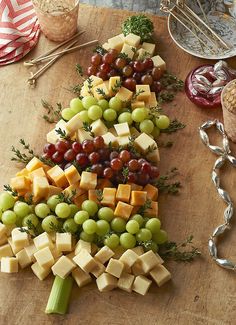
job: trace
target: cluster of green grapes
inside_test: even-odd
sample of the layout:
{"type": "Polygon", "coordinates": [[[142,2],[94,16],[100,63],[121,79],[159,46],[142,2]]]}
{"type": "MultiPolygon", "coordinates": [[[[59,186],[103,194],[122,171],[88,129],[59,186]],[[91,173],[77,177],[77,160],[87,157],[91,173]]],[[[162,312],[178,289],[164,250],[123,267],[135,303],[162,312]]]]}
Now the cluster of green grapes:
{"type": "Polygon", "coordinates": [[[123,123],[127,122],[129,126],[134,125],[140,132],[144,132],[151,135],[156,139],[159,135],[161,130],[163,130],[169,127],[170,123],[168,116],[159,114],[157,117],[153,117],[150,113],[150,109],[145,107],[135,108],[133,111],[129,108],[123,108],[123,102],[117,97],[112,97],[109,101],[105,99],[98,100],[92,96],[86,96],[81,99],[77,98],[72,99],[70,103],[70,107],[66,108],[62,110],[62,115],[63,119],[67,121],[71,119],[74,115],[78,114],[82,122],[91,123],[99,119],[103,119],[108,128],[113,126],[113,124],[118,123],[123,123]]]}
{"type": "Polygon", "coordinates": [[[78,236],[84,241],[98,243],[101,245],[106,245],[112,249],[120,245],[126,249],[132,248],[141,243],[147,248],[157,252],[159,245],[167,242],[167,233],[161,229],[161,221],[157,218],[146,218],[139,214],[135,214],[127,221],[122,218],[114,216],[114,211],[109,207],[102,207],[90,200],[85,200],[80,209],[74,204],[70,204],[61,201],[61,199],[58,195],[54,195],[48,198],[47,202],[42,202],[35,205],[30,205],[25,202],[15,201],[14,197],[7,192],[0,193],[0,218],[5,225],[9,226],[16,225],[19,227],[26,227],[38,233],[45,231],[49,233],[55,231],[60,231],[69,232],[78,236]]]}

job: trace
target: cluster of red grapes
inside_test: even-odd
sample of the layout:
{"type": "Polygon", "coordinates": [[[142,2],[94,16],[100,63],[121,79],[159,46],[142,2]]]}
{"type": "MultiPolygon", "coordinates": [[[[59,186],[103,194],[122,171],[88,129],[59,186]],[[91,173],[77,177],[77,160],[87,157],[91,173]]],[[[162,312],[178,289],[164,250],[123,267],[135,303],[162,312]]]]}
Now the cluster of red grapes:
{"type": "Polygon", "coordinates": [[[159,169],[155,166],[151,165],[147,160],[133,153],[129,149],[118,150],[106,146],[102,137],[98,136],[91,140],[85,140],[81,143],[77,142],[72,142],[68,140],[58,140],[55,145],[49,143],[45,144],[43,151],[44,151],[43,158],[48,159],[59,165],[63,170],[74,164],[77,166],[80,171],[87,170],[97,174],[101,178],[109,179],[114,185],[121,183],[132,182],[144,186],[149,183],[158,178],[159,174],[159,169]]]}
{"type": "Polygon", "coordinates": [[[94,54],[91,58],[91,65],[88,67],[87,72],[88,76],[95,75],[100,78],[104,80],[108,80],[111,76],[121,76],[122,80],[122,85],[132,91],[135,91],[137,84],[141,84],[150,85],[151,91],[158,93],[162,90],[162,86],[159,80],[163,76],[163,71],[159,68],[155,67],[151,58],[145,58],[144,60],[140,60],[128,61],[125,57],[119,56],[119,52],[113,49],[102,55],[98,53],[94,54]]]}

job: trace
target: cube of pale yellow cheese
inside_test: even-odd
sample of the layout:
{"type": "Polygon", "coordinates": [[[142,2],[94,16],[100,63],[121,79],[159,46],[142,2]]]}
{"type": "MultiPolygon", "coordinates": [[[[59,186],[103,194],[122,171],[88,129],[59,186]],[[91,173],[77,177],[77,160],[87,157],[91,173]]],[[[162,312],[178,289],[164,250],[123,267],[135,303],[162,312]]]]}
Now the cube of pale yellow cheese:
{"type": "Polygon", "coordinates": [[[110,144],[114,146],[117,146],[118,144],[117,139],[118,138],[111,133],[112,132],[108,132],[103,135],[102,136],[104,140],[104,143],[108,146],[110,144]]]}
{"type": "Polygon", "coordinates": [[[12,236],[12,243],[16,246],[24,247],[29,245],[29,235],[25,232],[23,232],[19,229],[21,228],[16,228],[14,229],[13,229],[11,234],[12,236]]]}
{"type": "Polygon", "coordinates": [[[39,250],[45,247],[53,248],[53,243],[51,238],[47,232],[44,232],[33,239],[34,244],[37,250],[39,250]]]}
{"type": "Polygon", "coordinates": [[[80,288],[86,285],[92,281],[92,279],[90,275],[82,270],[82,269],[78,267],[72,271],[72,276],[77,284],[80,288]]]}
{"type": "Polygon", "coordinates": [[[62,255],[52,267],[51,269],[54,275],[57,275],[62,278],[66,278],[76,267],[75,263],[72,261],[67,257],[63,255],[62,255]]]}
{"type": "Polygon", "coordinates": [[[156,148],[156,144],[155,140],[153,140],[150,136],[145,133],[141,133],[135,140],[134,143],[137,148],[143,153],[147,153],[148,150],[156,148]]]}
{"type": "Polygon", "coordinates": [[[131,199],[130,204],[133,206],[140,206],[144,205],[147,199],[147,192],[143,191],[132,191],[131,194],[131,199]]]}
{"type": "Polygon", "coordinates": [[[16,245],[12,242],[12,238],[10,236],[8,239],[8,242],[11,247],[12,251],[14,254],[15,255],[21,250],[24,248],[24,245],[16,245]]]}
{"type": "Polygon", "coordinates": [[[155,51],[155,44],[146,42],[143,42],[142,47],[146,52],[150,53],[150,54],[152,57],[155,51]]]}
{"type": "Polygon", "coordinates": [[[115,97],[117,97],[123,102],[128,102],[132,99],[133,93],[133,92],[126,88],[125,87],[121,87],[117,93],[116,93],[115,97]]]}
{"type": "Polygon", "coordinates": [[[105,50],[109,51],[111,48],[111,47],[108,42],[104,43],[102,46],[105,50]]]}
{"type": "Polygon", "coordinates": [[[6,273],[17,273],[18,271],[18,262],[17,258],[13,257],[2,257],[1,262],[1,272],[6,273]]]}
{"type": "Polygon", "coordinates": [[[150,53],[143,48],[139,48],[136,53],[136,55],[137,59],[142,61],[143,60],[148,57],[151,57],[150,53]]]}
{"type": "Polygon", "coordinates": [[[51,196],[60,194],[63,190],[62,189],[62,188],[56,186],[50,185],[49,184],[49,188],[47,197],[46,197],[47,199],[51,196]]]}
{"type": "Polygon", "coordinates": [[[127,272],[123,272],[118,280],[117,286],[118,288],[127,292],[131,292],[132,290],[132,288],[135,277],[134,275],[126,273],[127,272]]]}
{"type": "Polygon", "coordinates": [[[133,250],[129,249],[123,253],[119,260],[124,264],[126,268],[132,267],[133,265],[137,260],[139,255],[136,254],[133,250]]]}
{"type": "Polygon", "coordinates": [[[102,273],[96,280],[97,286],[99,291],[101,292],[105,292],[110,291],[117,287],[117,282],[118,282],[117,278],[113,276],[110,274],[106,273],[102,273]]]}
{"type": "Polygon", "coordinates": [[[41,167],[37,169],[32,171],[33,172],[29,172],[29,175],[28,173],[30,179],[33,180],[33,178],[37,176],[40,177],[46,177],[45,171],[44,171],[43,167],[41,167]]]}
{"type": "Polygon", "coordinates": [[[57,140],[58,142],[59,136],[56,132],[54,128],[53,130],[49,131],[46,136],[47,143],[56,144],[57,140]]]}
{"type": "Polygon", "coordinates": [[[147,184],[143,189],[146,193],[147,191],[147,198],[151,200],[156,201],[158,197],[158,188],[150,184],[147,184]]]}
{"type": "MultiPolygon", "coordinates": [[[[64,120],[62,119],[58,121],[55,126],[55,130],[59,130],[60,129],[65,132],[66,135],[69,135],[69,133],[67,129],[67,122],[64,120]]],[[[60,139],[60,135],[56,132],[58,135],[58,139],[60,139]]]]}
{"type": "Polygon", "coordinates": [[[94,87],[93,88],[92,90],[95,98],[99,100],[102,99],[107,98],[105,97],[109,96],[109,90],[106,85],[107,84],[104,83],[100,84],[94,87]]]}
{"type": "Polygon", "coordinates": [[[131,103],[131,107],[133,111],[135,108],[141,108],[145,107],[145,102],[143,101],[135,101],[131,103]]]}
{"type": "Polygon", "coordinates": [[[93,95],[91,90],[89,90],[88,86],[84,85],[81,87],[80,95],[83,97],[89,96],[93,95]]]}
{"type": "Polygon", "coordinates": [[[119,259],[125,251],[125,250],[120,244],[119,246],[113,249],[114,254],[113,257],[115,259],[119,259]]]}
{"type": "Polygon", "coordinates": [[[15,174],[17,175],[15,176],[29,176],[29,171],[25,168],[24,168],[15,174]]]}
{"type": "Polygon", "coordinates": [[[43,167],[43,162],[40,161],[37,157],[33,157],[26,166],[26,168],[29,172],[33,172],[32,171],[41,167],[43,167]]]}
{"type": "Polygon", "coordinates": [[[42,281],[43,280],[50,274],[51,270],[50,268],[44,268],[39,265],[38,262],[35,262],[35,263],[31,265],[31,268],[33,272],[39,279],[40,280],[42,281]]]}
{"type": "Polygon", "coordinates": [[[92,140],[93,138],[90,133],[86,131],[83,129],[78,129],[77,134],[77,141],[81,143],[85,140],[92,140]]]}
{"type": "Polygon", "coordinates": [[[25,249],[25,248],[23,249],[16,254],[16,257],[20,266],[22,269],[26,267],[32,263],[32,261],[28,254],[27,253],[25,249]]]}
{"type": "Polygon", "coordinates": [[[96,266],[96,260],[86,251],[88,250],[82,249],[73,259],[73,260],[83,271],[88,273],[92,271],[96,266]]]}
{"type": "Polygon", "coordinates": [[[152,56],[152,60],[155,67],[159,68],[163,71],[167,70],[166,69],[166,64],[164,60],[159,56],[158,55],[153,57],[152,56]]]}
{"type": "Polygon", "coordinates": [[[144,102],[148,101],[151,95],[150,86],[148,85],[136,85],[136,94],[138,94],[137,96],[137,100],[140,101],[146,101],[144,102]]]}
{"type": "Polygon", "coordinates": [[[126,220],[128,220],[132,212],[133,208],[133,206],[128,204],[121,201],[120,200],[117,204],[117,205],[114,212],[114,216],[122,218],[126,220]]]}
{"type": "Polygon", "coordinates": [[[49,193],[49,183],[46,177],[39,176],[35,176],[33,179],[33,192],[34,200],[35,202],[39,201],[39,200],[47,197],[49,193]]]}
{"type": "Polygon", "coordinates": [[[156,266],[150,271],[150,274],[153,279],[159,287],[161,286],[171,279],[171,273],[162,265],[160,264],[156,266]]]}
{"type": "Polygon", "coordinates": [[[83,127],[83,123],[80,117],[79,113],[78,113],[75,115],[67,122],[66,127],[69,132],[69,134],[73,134],[79,129],[83,127]]]}
{"type": "Polygon", "coordinates": [[[56,165],[49,170],[48,170],[47,174],[50,180],[57,186],[63,188],[67,187],[69,184],[65,175],[65,172],[57,165],[56,165]]]}
{"type": "Polygon", "coordinates": [[[124,44],[121,50],[121,53],[125,54],[128,58],[132,60],[136,51],[136,47],[128,45],[129,44],[125,43],[124,44]]]}
{"type": "Polygon", "coordinates": [[[149,250],[149,251],[140,256],[139,255],[138,261],[140,262],[143,269],[145,273],[149,272],[152,268],[153,269],[156,265],[161,264],[160,261],[160,260],[155,253],[151,250],[149,250]]]}
{"type": "Polygon", "coordinates": [[[103,264],[96,260],[96,266],[91,272],[91,274],[95,276],[97,278],[103,273],[104,273],[106,268],[105,267],[103,264]]]}
{"type": "Polygon", "coordinates": [[[83,249],[87,251],[90,255],[91,253],[91,243],[89,242],[83,241],[81,238],[77,243],[75,247],[75,251],[74,249],[75,255],[76,255],[83,249]]]}
{"type": "Polygon", "coordinates": [[[72,234],[70,233],[56,233],[56,246],[59,251],[67,252],[72,251],[72,234]]]}
{"type": "Polygon", "coordinates": [[[81,178],[79,173],[75,166],[73,165],[72,165],[64,170],[65,174],[66,177],[70,185],[77,183],[80,179],[81,178]]]}
{"type": "Polygon", "coordinates": [[[0,247],[0,260],[4,257],[12,257],[14,255],[11,247],[9,243],[5,244],[1,246],[0,247]]]}
{"type": "Polygon", "coordinates": [[[98,174],[94,173],[83,171],[81,175],[80,188],[87,190],[91,189],[95,189],[97,185],[97,175],[98,174]]]}
{"type": "Polygon", "coordinates": [[[124,147],[126,147],[130,142],[130,136],[119,136],[118,138],[117,136],[117,141],[119,145],[119,146],[124,147]]]}
{"type": "Polygon", "coordinates": [[[0,222],[0,238],[7,233],[7,228],[5,224],[4,226],[4,224],[0,222]]]}
{"type": "Polygon", "coordinates": [[[129,136],[130,134],[130,130],[129,126],[127,122],[124,123],[116,124],[115,123],[114,127],[116,131],[118,136],[129,136]]]}
{"type": "Polygon", "coordinates": [[[92,243],[91,246],[91,253],[90,253],[93,257],[98,251],[98,246],[96,244],[92,243]]]}
{"type": "Polygon", "coordinates": [[[103,246],[95,255],[94,257],[95,259],[96,260],[103,264],[107,262],[110,258],[114,256],[114,252],[107,246],[103,246]]]}
{"type": "Polygon", "coordinates": [[[132,47],[138,47],[140,45],[141,37],[132,33],[131,33],[125,36],[125,43],[131,46],[132,47]]]}
{"type": "MultiPolygon", "coordinates": [[[[50,249],[51,252],[53,256],[55,261],[61,256],[62,256],[62,252],[60,250],[59,251],[55,245],[54,247],[50,249]]],[[[68,257],[68,254],[67,255],[68,257]]]]}
{"type": "Polygon", "coordinates": [[[91,75],[89,78],[91,82],[89,83],[87,78],[87,80],[85,80],[84,84],[87,88],[89,84],[91,84],[91,87],[94,87],[98,85],[103,83],[103,79],[100,78],[94,75],[91,75]]]}
{"type": "Polygon", "coordinates": [[[121,77],[119,76],[113,76],[115,77],[110,77],[108,87],[109,93],[111,96],[118,92],[119,89],[121,85],[121,77]]]}
{"type": "Polygon", "coordinates": [[[140,261],[137,260],[134,264],[131,269],[132,270],[132,274],[136,276],[139,275],[144,275],[146,274],[143,269],[140,261]]]}
{"type": "Polygon", "coordinates": [[[120,36],[124,43],[125,39],[125,35],[122,33],[117,36],[120,36]]]}
{"type": "Polygon", "coordinates": [[[114,207],[115,205],[116,189],[114,188],[104,188],[103,190],[103,194],[101,204],[105,206],[114,207]]]}
{"type": "Polygon", "coordinates": [[[34,255],[37,250],[36,246],[33,244],[35,243],[31,243],[30,245],[24,248],[25,252],[27,255],[31,262],[35,262],[36,261],[34,255]]]}
{"type": "Polygon", "coordinates": [[[6,234],[4,234],[0,236],[0,246],[6,244],[8,242],[8,238],[6,234]]]}
{"type": "Polygon", "coordinates": [[[135,138],[139,136],[140,134],[140,133],[135,127],[131,127],[130,130],[131,136],[135,138]]]}
{"type": "Polygon", "coordinates": [[[108,130],[106,126],[102,121],[103,120],[99,119],[97,120],[92,123],[91,124],[92,132],[93,132],[95,136],[101,136],[107,133],[108,130]]]}
{"type": "Polygon", "coordinates": [[[11,178],[10,183],[10,185],[15,191],[20,192],[26,192],[31,189],[31,182],[30,178],[29,178],[25,176],[19,176],[11,178]]]}
{"type": "Polygon", "coordinates": [[[146,277],[142,275],[138,275],[140,276],[136,276],[136,277],[133,284],[133,291],[142,295],[145,295],[148,291],[151,285],[152,281],[150,280],[146,277]]]}
{"type": "Polygon", "coordinates": [[[48,246],[43,248],[37,251],[34,255],[35,258],[39,265],[44,268],[49,268],[53,265],[55,261],[51,251],[48,246]]]}
{"type": "Polygon", "coordinates": [[[111,49],[115,49],[120,52],[124,43],[123,39],[118,35],[114,37],[113,37],[109,39],[108,38],[108,43],[111,49]]]}
{"type": "Polygon", "coordinates": [[[124,264],[119,260],[111,258],[108,263],[107,267],[106,268],[106,272],[118,278],[120,277],[122,272],[123,272],[124,268],[124,264]]]}
{"type": "Polygon", "coordinates": [[[137,254],[139,256],[143,254],[144,253],[144,249],[143,246],[137,246],[131,249],[131,250],[137,254]]]}
{"type": "Polygon", "coordinates": [[[157,148],[151,151],[151,152],[147,154],[147,159],[151,162],[152,162],[156,163],[160,161],[160,158],[159,149],[157,148]]]}
{"type": "Polygon", "coordinates": [[[119,184],[118,187],[116,194],[116,200],[118,201],[122,201],[128,203],[130,199],[131,190],[131,186],[128,184],[119,184]]]}
{"type": "Polygon", "coordinates": [[[144,105],[148,108],[150,108],[157,107],[158,103],[157,101],[155,92],[151,92],[150,96],[146,102],[146,105],[144,105]]]}

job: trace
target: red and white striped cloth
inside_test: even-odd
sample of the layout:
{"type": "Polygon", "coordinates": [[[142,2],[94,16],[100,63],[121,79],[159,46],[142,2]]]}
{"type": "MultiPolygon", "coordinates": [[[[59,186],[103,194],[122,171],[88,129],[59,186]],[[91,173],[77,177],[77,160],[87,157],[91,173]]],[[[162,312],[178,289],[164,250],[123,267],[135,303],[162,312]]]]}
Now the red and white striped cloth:
{"type": "Polygon", "coordinates": [[[19,60],[29,52],[36,44],[38,40],[40,30],[39,27],[39,23],[35,12],[33,6],[32,1],[26,0],[0,0],[0,65],[4,65],[15,62],[19,60]]]}

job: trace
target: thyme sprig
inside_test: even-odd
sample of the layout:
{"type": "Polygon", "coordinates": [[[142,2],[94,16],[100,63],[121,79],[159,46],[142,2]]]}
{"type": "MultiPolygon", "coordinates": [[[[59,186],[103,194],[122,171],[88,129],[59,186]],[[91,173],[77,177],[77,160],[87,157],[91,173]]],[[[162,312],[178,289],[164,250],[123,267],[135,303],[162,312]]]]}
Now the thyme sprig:
{"type": "Polygon", "coordinates": [[[83,130],[89,133],[91,137],[95,138],[93,137],[95,137],[94,131],[93,133],[91,125],[87,122],[83,122],[83,130]]]}
{"type": "Polygon", "coordinates": [[[118,58],[120,58],[126,60],[128,62],[132,61],[131,60],[127,54],[125,53],[119,53],[118,58]]]}
{"type": "Polygon", "coordinates": [[[96,191],[96,195],[98,202],[101,202],[103,199],[103,191],[101,189],[97,189],[96,191]]]}
{"type": "Polygon", "coordinates": [[[84,75],[82,66],[80,64],[76,64],[76,71],[82,78],[83,76],[84,75]]]}
{"type": "Polygon", "coordinates": [[[82,85],[80,84],[78,84],[74,86],[71,86],[68,90],[79,97],[80,99],[80,94],[82,87],[82,85]]]}
{"type": "Polygon", "coordinates": [[[112,88],[112,92],[115,94],[118,92],[122,85],[122,82],[117,80],[116,80],[115,84],[112,88]]]}
{"type": "Polygon", "coordinates": [[[61,139],[67,140],[71,139],[70,138],[67,134],[65,130],[63,130],[60,128],[56,129],[55,128],[55,132],[59,135],[61,139]]]}
{"type": "Polygon", "coordinates": [[[135,139],[135,138],[134,136],[130,136],[129,138],[129,142],[127,148],[128,146],[129,151],[135,155],[137,157],[141,156],[140,155],[140,154],[137,150],[134,143],[135,139]]]}
{"type": "Polygon", "coordinates": [[[7,184],[7,185],[2,186],[4,187],[4,191],[6,191],[10,193],[13,197],[17,197],[18,196],[18,192],[14,190],[13,190],[11,186],[7,184]]]}
{"type": "Polygon", "coordinates": [[[169,183],[168,181],[178,175],[178,169],[175,167],[174,166],[166,175],[160,176],[154,185],[159,189],[159,191],[170,194],[177,194],[179,191],[180,186],[181,188],[181,183],[178,181],[173,183],[169,183]]]}
{"type": "Polygon", "coordinates": [[[60,233],[68,232],[70,231],[66,231],[63,227],[62,224],[58,223],[60,224],[57,225],[52,222],[51,223],[50,221],[49,226],[51,230],[52,231],[60,233]]]}
{"type": "Polygon", "coordinates": [[[99,53],[97,54],[103,55],[108,52],[108,51],[104,49],[101,45],[97,45],[93,51],[95,53],[99,53]]]}
{"type": "Polygon", "coordinates": [[[128,179],[129,173],[129,168],[127,167],[123,167],[122,172],[123,179],[123,183],[126,183],[128,179]]]}
{"type": "Polygon", "coordinates": [[[19,143],[23,146],[23,148],[26,152],[27,153],[22,152],[18,149],[13,146],[12,145],[12,149],[11,149],[14,155],[10,160],[20,162],[26,164],[35,156],[34,152],[32,148],[30,148],[30,145],[26,143],[24,139],[20,139],[19,143]]]}
{"type": "Polygon", "coordinates": [[[57,103],[55,108],[45,100],[41,99],[41,103],[43,107],[47,110],[47,114],[45,114],[42,116],[44,120],[48,122],[49,123],[54,123],[58,122],[61,118],[61,112],[63,108],[61,103],[57,103]]]}
{"type": "Polygon", "coordinates": [[[60,202],[64,202],[69,204],[73,203],[73,201],[77,192],[75,191],[77,190],[72,190],[71,193],[71,195],[68,194],[68,195],[62,192],[59,195],[58,193],[58,198],[60,202]]]}
{"type": "Polygon", "coordinates": [[[161,77],[160,82],[163,88],[164,88],[170,91],[182,91],[184,88],[184,82],[180,79],[178,78],[174,75],[168,72],[167,72],[161,77]]]}
{"type": "Polygon", "coordinates": [[[17,197],[18,201],[24,202],[30,205],[33,203],[33,194],[30,194],[27,198],[23,196],[19,195],[19,193],[15,190],[8,184],[3,186],[4,187],[4,191],[6,191],[10,193],[13,197],[17,197]]]}
{"type": "Polygon", "coordinates": [[[26,227],[20,227],[19,230],[20,232],[24,232],[28,234],[29,236],[34,237],[38,236],[41,233],[39,229],[33,224],[31,220],[27,220],[26,223],[26,227]]]}
{"type": "Polygon", "coordinates": [[[177,131],[186,127],[187,126],[176,119],[175,118],[172,122],[171,120],[169,127],[167,129],[161,130],[161,132],[166,133],[172,133],[177,131]]]}
{"type": "Polygon", "coordinates": [[[172,141],[162,142],[164,141],[157,141],[157,143],[158,147],[167,148],[171,148],[172,147],[174,142],[172,141]]]}
{"type": "Polygon", "coordinates": [[[147,210],[151,208],[152,201],[149,199],[147,199],[145,203],[140,207],[137,213],[143,215],[144,215],[147,210]]]}
{"type": "Polygon", "coordinates": [[[87,80],[88,93],[92,96],[93,96],[92,90],[93,86],[92,82],[93,84],[93,81],[91,77],[90,76],[87,80]]]}
{"type": "Polygon", "coordinates": [[[137,97],[142,93],[145,91],[142,89],[140,89],[132,96],[131,103],[135,101],[136,101],[137,97]]]}

